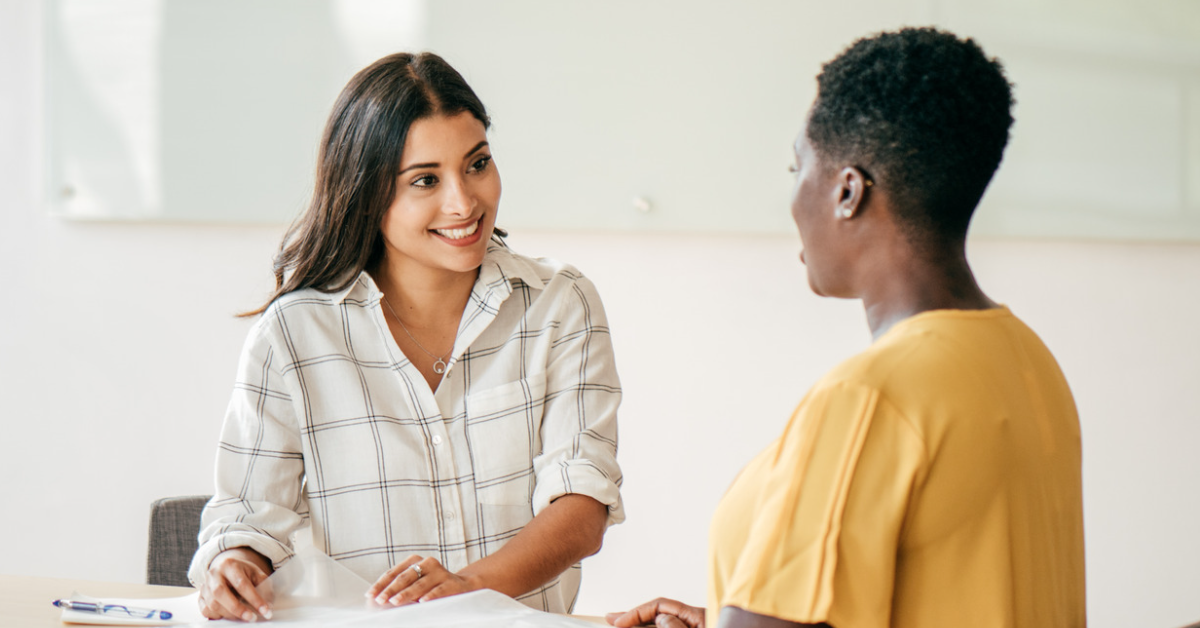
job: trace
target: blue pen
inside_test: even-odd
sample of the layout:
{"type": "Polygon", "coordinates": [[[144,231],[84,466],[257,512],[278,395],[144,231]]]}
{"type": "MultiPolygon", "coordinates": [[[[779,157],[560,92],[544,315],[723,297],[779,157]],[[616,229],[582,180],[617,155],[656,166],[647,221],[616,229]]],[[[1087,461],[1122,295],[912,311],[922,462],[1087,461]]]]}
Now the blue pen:
{"type": "Polygon", "coordinates": [[[139,619],[155,619],[168,620],[172,618],[172,613],[168,611],[130,607],[121,605],[97,603],[60,599],[53,602],[54,606],[68,610],[139,619]]]}

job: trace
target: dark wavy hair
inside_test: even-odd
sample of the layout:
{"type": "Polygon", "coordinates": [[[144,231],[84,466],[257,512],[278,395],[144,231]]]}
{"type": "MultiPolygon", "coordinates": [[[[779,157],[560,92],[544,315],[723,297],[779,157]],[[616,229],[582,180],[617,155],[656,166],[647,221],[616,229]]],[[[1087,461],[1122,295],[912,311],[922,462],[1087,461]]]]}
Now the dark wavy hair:
{"type": "Polygon", "coordinates": [[[1003,156],[1013,119],[1011,86],[998,59],[989,59],[977,43],[934,28],[906,28],[860,39],[823,67],[818,79],[818,94],[810,114],[806,133],[816,152],[828,162],[859,167],[897,200],[895,211],[908,236],[918,243],[951,242],[964,238],[972,215],[1003,156]]]}
{"type": "Polygon", "coordinates": [[[288,228],[274,263],[276,288],[266,304],[241,316],[259,315],[282,295],[309,287],[328,293],[345,289],[365,269],[375,268],[383,259],[385,249],[380,223],[394,198],[396,179],[408,131],[414,121],[436,115],[455,115],[467,111],[487,128],[491,126],[485,107],[461,75],[440,56],[429,52],[417,54],[401,53],[386,56],[357,73],[341,92],[326,123],[319,149],[314,191],[306,211],[288,228]]]}

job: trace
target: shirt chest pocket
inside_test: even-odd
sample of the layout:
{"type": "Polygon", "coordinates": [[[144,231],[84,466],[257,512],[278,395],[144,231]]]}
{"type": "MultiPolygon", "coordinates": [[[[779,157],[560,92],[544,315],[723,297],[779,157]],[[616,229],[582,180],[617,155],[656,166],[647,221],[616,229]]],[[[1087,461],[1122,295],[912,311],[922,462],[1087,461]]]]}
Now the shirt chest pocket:
{"type": "Polygon", "coordinates": [[[469,394],[465,401],[467,418],[466,431],[474,474],[477,498],[481,504],[504,505],[530,504],[534,482],[533,457],[541,451],[540,428],[543,412],[546,383],[544,373],[469,394]]]}

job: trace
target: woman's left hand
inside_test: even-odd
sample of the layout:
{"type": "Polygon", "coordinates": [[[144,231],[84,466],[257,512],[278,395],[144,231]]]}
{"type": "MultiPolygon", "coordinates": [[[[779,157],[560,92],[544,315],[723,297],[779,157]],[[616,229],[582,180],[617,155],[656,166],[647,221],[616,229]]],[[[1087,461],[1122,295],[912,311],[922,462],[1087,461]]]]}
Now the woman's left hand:
{"type": "Polygon", "coordinates": [[[414,555],[394,566],[383,574],[367,592],[366,596],[382,606],[397,606],[419,602],[423,602],[480,589],[482,587],[470,579],[448,571],[435,558],[424,558],[414,555]]]}

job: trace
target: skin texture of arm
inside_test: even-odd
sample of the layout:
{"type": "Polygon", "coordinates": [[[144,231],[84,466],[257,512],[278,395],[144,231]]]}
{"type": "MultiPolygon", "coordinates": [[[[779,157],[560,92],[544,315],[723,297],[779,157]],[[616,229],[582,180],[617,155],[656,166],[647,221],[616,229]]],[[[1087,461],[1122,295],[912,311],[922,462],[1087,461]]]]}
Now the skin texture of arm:
{"type": "Polygon", "coordinates": [[[569,494],[558,498],[534,518],[514,537],[498,551],[468,566],[457,573],[451,573],[432,558],[411,557],[388,570],[366,594],[381,604],[399,605],[426,601],[469,591],[487,588],[515,597],[536,589],[582,559],[599,551],[606,527],[607,507],[589,496],[569,494]],[[420,575],[411,567],[415,564],[421,568],[420,575]]]}

